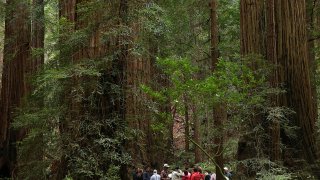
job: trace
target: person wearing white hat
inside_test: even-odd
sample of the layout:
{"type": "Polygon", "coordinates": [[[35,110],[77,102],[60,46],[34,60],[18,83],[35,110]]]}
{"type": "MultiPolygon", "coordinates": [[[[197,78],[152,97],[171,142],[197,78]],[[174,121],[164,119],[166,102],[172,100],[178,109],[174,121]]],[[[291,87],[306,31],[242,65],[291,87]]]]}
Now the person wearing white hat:
{"type": "Polygon", "coordinates": [[[172,173],[172,180],[181,180],[183,175],[185,174],[180,170],[181,169],[177,166],[172,173]]]}
{"type": "Polygon", "coordinates": [[[170,178],[169,179],[168,168],[171,167],[167,164],[164,164],[163,166],[163,170],[161,172],[161,180],[169,180],[170,178]]]}
{"type": "Polygon", "coordinates": [[[160,180],[161,179],[160,175],[157,174],[157,170],[155,169],[153,172],[153,174],[150,179],[151,180],[160,180]]]}
{"type": "Polygon", "coordinates": [[[232,175],[227,167],[222,168],[224,169],[224,173],[225,177],[227,177],[229,179],[233,178],[232,177],[232,175]]]}

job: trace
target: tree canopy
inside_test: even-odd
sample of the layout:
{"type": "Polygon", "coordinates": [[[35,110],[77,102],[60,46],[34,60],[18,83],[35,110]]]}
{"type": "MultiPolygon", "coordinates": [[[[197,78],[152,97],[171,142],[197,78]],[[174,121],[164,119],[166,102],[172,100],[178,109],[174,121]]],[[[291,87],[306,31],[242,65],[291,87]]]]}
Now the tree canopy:
{"type": "Polygon", "coordinates": [[[111,0],[2,0],[0,4],[0,65],[1,69],[0,122],[0,178],[17,179],[90,179],[127,180],[139,175],[142,167],[146,172],[148,167],[161,171],[165,163],[170,165],[169,174],[176,166],[183,170],[195,167],[207,173],[216,173],[216,179],[249,179],[320,179],[320,138],[318,110],[319,66],[320,2],[309,0],[209,0],[205,1],[191,0],[111,0]]]}

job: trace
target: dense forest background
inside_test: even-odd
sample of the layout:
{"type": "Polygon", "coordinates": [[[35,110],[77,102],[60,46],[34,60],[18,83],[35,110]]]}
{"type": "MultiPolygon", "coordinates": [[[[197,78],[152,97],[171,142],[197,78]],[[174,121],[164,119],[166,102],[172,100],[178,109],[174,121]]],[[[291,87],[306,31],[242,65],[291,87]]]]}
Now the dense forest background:
{"type": "Polygon", "coordinates": [[[0,0],[0,57],[1,70],[0,123],[0,178],[25,179],[94,179],[123,180],[130,179],[133,168],[148,166],[159,169],[166,163],[184,168],[199,164],[202,168],[216,172],[218,180],[223,179],[222,168],[226,165],[233,170],[235,179],[320,179],[319,93],[320,19],[320,1],[315,0],[99,0],[0,0]]]}

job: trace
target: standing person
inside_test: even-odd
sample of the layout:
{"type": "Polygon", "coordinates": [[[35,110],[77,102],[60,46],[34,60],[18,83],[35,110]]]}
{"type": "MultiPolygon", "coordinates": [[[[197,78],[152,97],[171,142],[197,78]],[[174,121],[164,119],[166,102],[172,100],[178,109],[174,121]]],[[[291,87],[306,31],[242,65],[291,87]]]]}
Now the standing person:
{"type": "Polygon", "coordinates": [[[170,180],[169,175],[169,174],[168,170],[170,166],[168,164],[164,164],[163,169],[161,172],[161,180],[170,180]]]}
{"type": "Polygon", "coordinates": [[[194,168],[190,168],[189,171],[189,179],[187,180],[191,180],[192,175],[195,173],[194,170],[194,168]]]}
{"type": "Polygon", "coordinates": [[[172,180],[181,180],[183,175],[185,174],[179,169],[181,168],[177,167],[176,167],[174,171],[172,173],[172,180]]]}
{"type": "Polygon", "coordinates": [[[157,174],[157,170],[155,169],[153,172],[153,174],[150,179],[151,180],[160,180],[161,179],[160,175],[157,174]]]}
{"type": "Polygon", "coordinates": [[[150,180],[151,176],[153,175],[151,169],[149,165],[147,168],[146,166],[145,172],[143,174],[143,180],[150,180]]]}
{"type": "Polygon", "coordinates": [[[193,170],[194,173],[192,174],[190,180],[204,180],[204,178],[203,174],[200,173],[198,168],[196,166],[193,170]]]}
{"type": "Polygon", "coordinates": [[[232,179],[232,175],[227,167],[222,168],[224,169],[224,174],[227,178],[231,180],[232,179]]]}
{"type": "Polygon", "coordinates": [[[134,167],[133,166],[132,176],[133,180],[137,180],[137,178],[138,168],[134,167]]]}
{"type": "Polygon", "coordinates": [[[182,180],[189,180],[190,176],[190,174],[187,169],[184,171],[184,174],[181,179],[182,180]]]}
{"type": "Polygon", "coordinates": [[[206,171],[205,176],[205,180],[210,180],[211,178],[211,171],[207,170],[209,171],[206,171]]]}
{"type": "Polygon", "coordinates": [[[138,168],[138,170],[136,176],[136,180],[143,180],[143,173],[142,169],[138,168]]]}
{"type": "Polygon", "coordinates": [[[211,179],[209,180],[216,180],[216,173],[212,173],[211,175],[211,179]]]}
{"type": "Polygon", "coordinates": [[[199,171],[197,167],[194,167],[191,175],[190,180],[200,180],[201,178],[199,171]]]}

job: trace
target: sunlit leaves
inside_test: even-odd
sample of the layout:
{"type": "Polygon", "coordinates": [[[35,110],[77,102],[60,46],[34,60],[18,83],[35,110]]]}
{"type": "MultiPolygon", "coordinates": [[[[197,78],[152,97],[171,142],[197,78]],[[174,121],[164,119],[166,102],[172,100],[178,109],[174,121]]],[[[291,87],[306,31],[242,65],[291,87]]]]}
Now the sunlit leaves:
{"type": "Polygon", "coordinates": [[[268,73],[267,66],[262,64],[260,70],[259,68],[253,71],[251,67],[252,64],[261,63],[259,59],[245,58],[240,61],[232,61],[220,59],[216,69],[213,73],[209,74],[205,77],[199,78],[200,69],[199,65],[193,64],[189,59],[177,58],[167,58],[163,59],[158,59],[157,63],[158,65],[168,77],[170,83],[169,87],[157,91],[148,86],[144,85],[141,88],[156,101],[164,103],[169,99],[171,103],[182,107],[187,99],[192,102],[195,102],[203,105],[207,107],[212,107],[218,103],[222,103],[231,108],[245,108],[249,109],[261,105],[265,102],[265,98],[268,93],[268,89],[266,83],[266,77],[268,73]],[[265,71],[261,69],[265,67],[265,71]]]}

